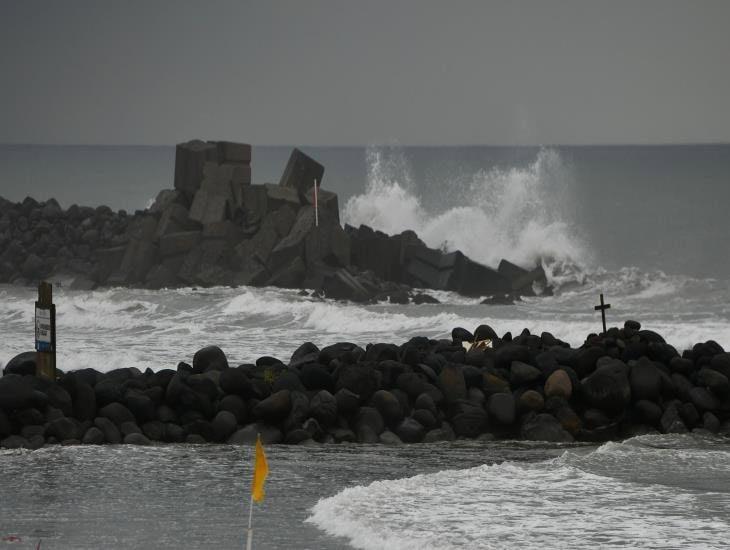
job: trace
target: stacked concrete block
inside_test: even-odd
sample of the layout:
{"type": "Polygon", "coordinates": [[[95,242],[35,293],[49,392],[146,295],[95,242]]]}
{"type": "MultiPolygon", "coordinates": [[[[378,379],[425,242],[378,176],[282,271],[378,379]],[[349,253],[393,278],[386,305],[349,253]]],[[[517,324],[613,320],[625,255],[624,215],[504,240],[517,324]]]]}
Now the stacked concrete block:
{"type": "Polygon", "coordinates": [[[295,147],[291,154],[280,182],[280,186],[296,189],[298,193],[303,196],[311,189],[316,181],[318,186],[321,185],[324,172],[324,166],[295,147]]]}
{"type": "Polygon", "coordinates": [[[218,158],[218,146],[214,143],[205,142],[198,140],[193,140],[188,142],[179,144],[176,147],[174,185],[175,189],[181,192],[188,204],[192,202],[203,178],[203,171],[205,163],[210,161],[217,162],[218,158]]]}

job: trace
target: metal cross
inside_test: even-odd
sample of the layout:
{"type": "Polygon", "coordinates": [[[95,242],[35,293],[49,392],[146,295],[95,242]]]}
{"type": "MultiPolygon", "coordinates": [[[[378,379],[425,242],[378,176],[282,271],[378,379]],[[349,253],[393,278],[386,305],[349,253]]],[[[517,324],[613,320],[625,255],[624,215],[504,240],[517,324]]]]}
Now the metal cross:
{"type": "Polygon", "coordinates": [[[600,295],[600,305],[595,306],[594,308],[597,312],[599,310],[601,311],[603,327],[603,331],[604,335],[607,331],[606,326],[605,310],[610,309],[611,305],[609,304],[604,304],[604,296],[602,292],[600,295]]]}

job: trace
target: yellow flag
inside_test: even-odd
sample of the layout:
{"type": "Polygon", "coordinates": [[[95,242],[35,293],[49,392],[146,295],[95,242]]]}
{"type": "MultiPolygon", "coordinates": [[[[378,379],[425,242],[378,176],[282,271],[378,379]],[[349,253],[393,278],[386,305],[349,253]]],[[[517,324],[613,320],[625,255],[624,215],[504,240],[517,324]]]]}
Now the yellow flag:
{"type": "Polygon", "coordinates": [[[264,499],[264,484],[269,472],[266,456],[259,435],[257,438],[255,456],[254,472],[252,486],[252,495],[254,501],[259,502],[264,499]]]}

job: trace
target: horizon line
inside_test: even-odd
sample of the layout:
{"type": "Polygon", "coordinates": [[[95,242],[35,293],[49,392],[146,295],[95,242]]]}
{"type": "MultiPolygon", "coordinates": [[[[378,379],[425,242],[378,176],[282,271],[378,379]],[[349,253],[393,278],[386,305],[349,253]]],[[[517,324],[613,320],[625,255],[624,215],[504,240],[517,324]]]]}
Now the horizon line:
{"type": "MultiPolygon", "coordinates": [[[[245,141],[234,141],[238,143],[246,143],[254,147],[294,147],[317,148],[335,148],[348,149],[374,147],[436,148],[477,148],[481,147],[502,148],[515,148],[586,147],[645,147],[720,146],[730,145],[730,141],[649,142],[607,142],[585,143],[553,143],[531,144],[505,144],[483,143],[461,144],[413,144],[393,142],[386,142],[363,144],[273,144],[269,143],[257,144],[245,141]]],[[[0,142],[0,147],[107,147],[172,147],[185,142],[169,143],[80,143],[26,142],[0,142]]],[[[235,140],[216,139],[202,141],[233,141],[235,140]]]]}

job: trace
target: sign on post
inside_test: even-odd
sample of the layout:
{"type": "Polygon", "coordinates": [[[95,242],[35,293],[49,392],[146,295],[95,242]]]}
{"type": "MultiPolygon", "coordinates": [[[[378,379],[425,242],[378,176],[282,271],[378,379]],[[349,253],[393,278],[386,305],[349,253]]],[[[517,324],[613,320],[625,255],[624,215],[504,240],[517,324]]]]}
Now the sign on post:
{"type": "Polygon", "coordinates": [[[55,306],[52,300],[52,285],[47,282],[40,282],[38,292],[38,299],[35,303],[35,347],[37,352],[36,365],[36,375],[55,381],[56,373],[56,347],[55,306]]]}

